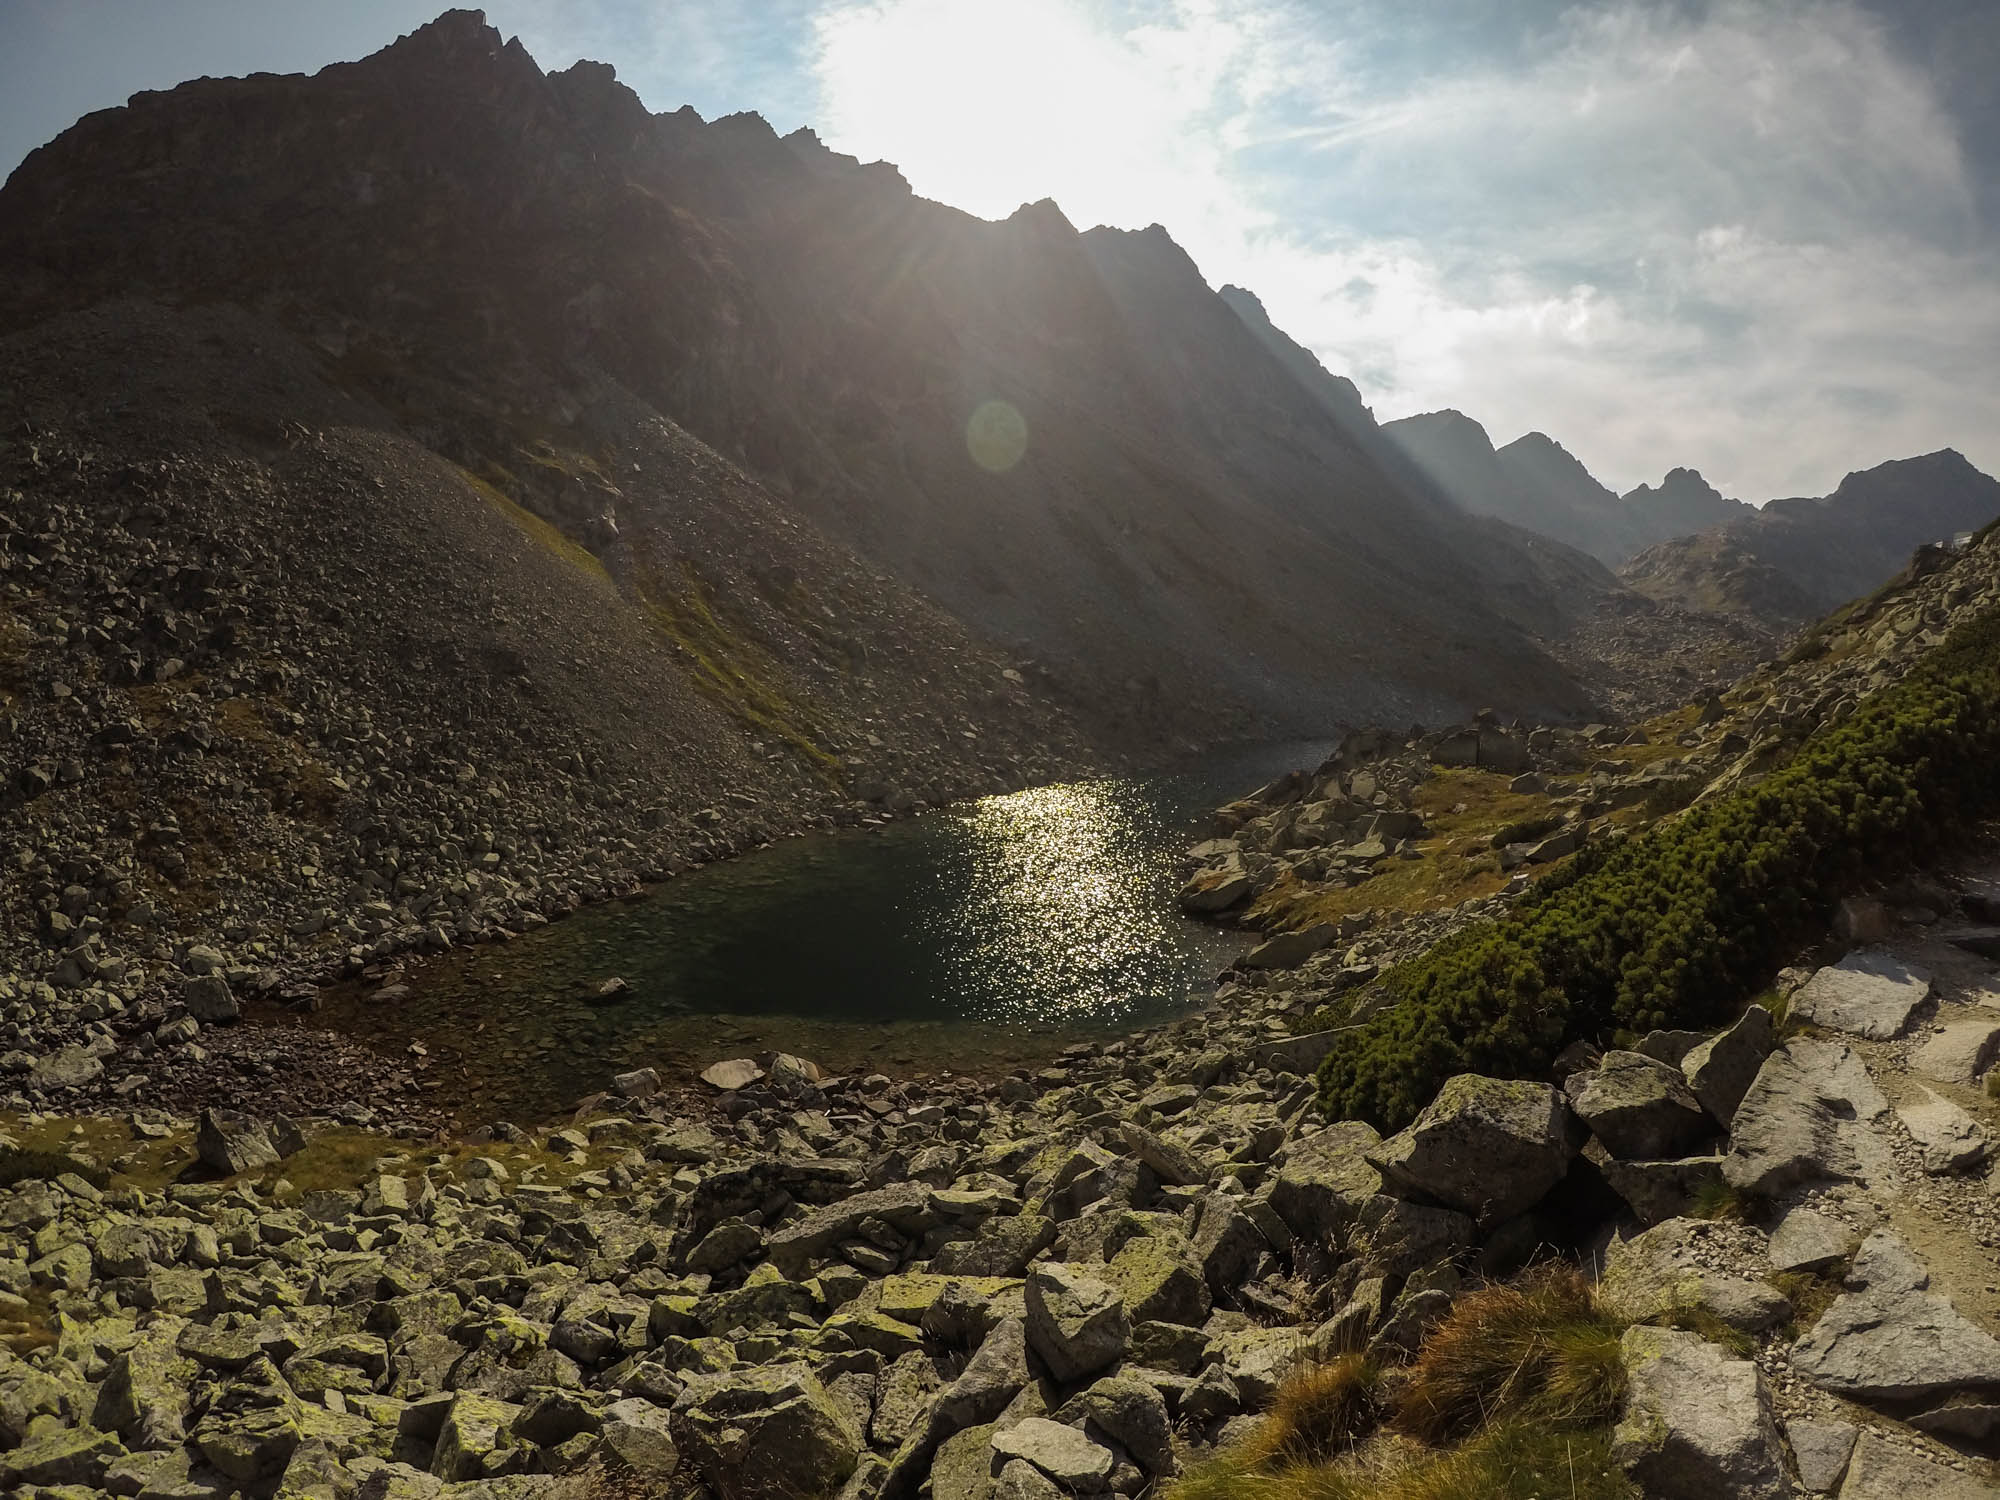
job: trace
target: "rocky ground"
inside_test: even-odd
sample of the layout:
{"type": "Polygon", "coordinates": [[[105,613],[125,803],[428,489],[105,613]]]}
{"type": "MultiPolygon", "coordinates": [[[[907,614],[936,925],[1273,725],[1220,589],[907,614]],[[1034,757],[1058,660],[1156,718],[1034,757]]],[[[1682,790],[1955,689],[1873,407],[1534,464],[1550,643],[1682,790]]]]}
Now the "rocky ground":
{"type": "Polygon", "coordinates": [[[69,1154],[0,1194],[0,1283],[12,1350],[0,1363],[0,1482],[25,1495],[462,1495],[551,1493],[613,1473],[662,1493],[1007,1496],[1146,1494],[1243,1433],[1300,1358],[1357,1348],[1405,1358],[1465,1288],[1560,1246],[1603,1268],[1603,1292],[1643,1326],[1626,1337],[1632,1396],[1617,1451],[1653,1493],[1991,1494],[1993,1469],[1977,1456],[2000,1427],[2000,1315],[1986,1073],[2000,1049],[2000,940],[1979,922],[2000,887],[1970,874],[1918,906],[1855,902],[1845,920],[1867,944],[1834,964],[1790,973],[1782,1021],[1758,1006],[1716,1037],[1658,1032],[1632,1052],[1570,1056],[1563,1086],[1461,1077],[1401,1136],[1319,1119],[1288,1040],[1282,993],[1244,987],[1213,1013],[989,1087],[830,1078],[784,1055],[732,1064],[706,1120],[668,1109],[644,1072],[571,1126],[448,1147],[303,1121],[134,1114],[121,1127],[19,1117],[20,1144],[69,1154]]]}

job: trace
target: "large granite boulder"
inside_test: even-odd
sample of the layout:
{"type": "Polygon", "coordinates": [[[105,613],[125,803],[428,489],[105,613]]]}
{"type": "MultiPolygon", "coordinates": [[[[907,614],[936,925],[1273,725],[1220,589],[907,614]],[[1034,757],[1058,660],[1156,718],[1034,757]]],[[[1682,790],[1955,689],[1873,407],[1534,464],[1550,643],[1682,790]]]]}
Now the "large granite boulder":
{"type": "Polygon", "coordinates": [[[1467,1074],[1451,1077],[1412,1125],[1367,1154],[1367,1160],[1381,1172],[1390,1192],[1432,1201],[1473,1216],[1482,1228],[1489,1228],[1532,1207],[1562,1178],[1581,1143],[1574,1120],[1560,1093],[1548,1084],[1467,1074]]]}
{"type": "Polygon", "coordinates": [[[863,1443],[849,1416],[804,1363],[782,1363],[690,1376],[671,1410],[670,1430],[675,1447],[690,1460],[719,1500],[758,1500],[773,1495],[808,1497],[831,1496],[857,1467],[863,1443]]]}
{"type": "Polygon", "coordinates": [[[1050,1262],[1035,1267],[1028,1278],[1026,1292],[1026,1332],[1028,1343],[1058,1381],[1071,1382],[1102,1371],[1124,1357],[1130,1345],[1131,1326],[1123,1296],[1114,1286],[1064,1263],[1050,1262]]]}
{"type": "Polygon", "coordinates": [[[1770,1012],[1760,1005],[1752,1005],[1728,1027],[1688,1051],[1679,1065],[1700,1104],[1719,1123],[1727,1127],[1775,1042],[1776,1026],[1770,1012]]]}
{"type": "Polygon", "coordinates": [[[1712,1129],[1709,1117],[1680,1070],[1634,1051],[1606,1052],[1596,1068],[1574,1074],[1563,1085],[1570,1107],[1614,1157],[1625,1160],[1648,1160],[1680,1156],[1712,1129]]]}
{"type": "Polygon", "coordinates": [[[1873,1040],[1890,1040],[1906,1030],[1916,1009],[1930,997],[1932,985],[1930,972],[1879,950],[1861,950],[1849,955],[1836,964],[1819,970],[1791,997],[1791,1015],[1826,1029],[1843,1031],[1873,1040]]]}
{"type": "Polygon", "coordinates": [[[1363,1122],[1343,1121],[1291,1141],[1278,1159],[1268,1201],[1294,1233],[1321,1242],[1344,1233],[1364,1203],[1382,1191],[1382,1175],[1366,1158],[1382,1144],[1380,1134],[1363,1122]]]}
{"type": "Polygon", "coordinates": [[[1842,1043],[1802,1038],[1787,1043],[1770,1053],[1736,1111],[1731,1128],[1731,1146],[1722,1164],[1725,1181],[1742,1191],[1770,1197],[1803,1182],[1844,1180],[1888,1185],[1894,1179],[1894,1163],[1890,1144],[1882,1129],[1890,1109],[1859,1055],[1842,1043]]]}
{"type": "Polygon", "coordinates": [[[1768,1391],[1761,1374],[1753,1363],[1733,1357],[1693,1333],[1637,1325],[1626,1331],[1621,1346],[1629,1382],[1624,1409],[1613,1435],[1613,1456],[1654,1500],[1775,1500],[1787,1494],[1787,1483],[1768,1391]]]}

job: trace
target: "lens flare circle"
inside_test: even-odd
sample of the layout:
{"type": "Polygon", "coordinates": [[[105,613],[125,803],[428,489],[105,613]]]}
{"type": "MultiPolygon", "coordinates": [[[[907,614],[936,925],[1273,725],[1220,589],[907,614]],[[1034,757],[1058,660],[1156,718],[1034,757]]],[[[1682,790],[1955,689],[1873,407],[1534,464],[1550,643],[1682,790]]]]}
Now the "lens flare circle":
{"type": "Polygon", "coordinates": [[[967,426],[967,447],[972,460],[987,472],[998,474],[1011,470],[1024,456],[1028,442],[1028,427],[1025,419],[1017,408],[1007,401],[995,398],[984,401],[973,412],[967,426]]]}

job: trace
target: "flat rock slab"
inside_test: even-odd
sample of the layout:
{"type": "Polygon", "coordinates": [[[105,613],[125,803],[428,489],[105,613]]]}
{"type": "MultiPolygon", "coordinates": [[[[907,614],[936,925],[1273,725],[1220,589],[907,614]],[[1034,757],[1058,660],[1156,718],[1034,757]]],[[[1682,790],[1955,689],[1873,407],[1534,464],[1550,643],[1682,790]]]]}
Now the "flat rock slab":
{"type": "Polygon", "coordinates": [[[2000,1051],[2000,1017],[1985,1015],[1947,1021],[1941,1032],[1923,1042],[1911,1056],[1911,1070],[1942,1083],[1973,1084],[1991,1065],[2000,1051]]]}
{"type": "Polygon", "coordinates": [[[1874,1432],[1865,1431],[1856,1444],[1838,1495],[1839,1500],[1993,1500],[1996,1491],[1991,1484],[1891,1441],[1874,1432]]]}
{"type": "Polygon", "coordinates": [[[1723,1161],[1724,1180],[1743,1191],[1771,1197],[1794,1185],[1814,1181],[1857,1181],[1878,1192],[1894,1192],[1895,1160],[1883,1128],[1890,1109],[1858,1054],[1842,1043],[1801,1038],[1779,1047],[1766,1059],[1732,1120],[1731,1148],[1723,1161]]]}
{"type": "Polygon", "coordinates": [[[1801,1484],[1813,1493],[1829,1493],[1838,1485],[1846,1472],[1859,1431],[1854,1423],[1801,1418],[1787,1423],[1785,1433],[1793,1454],[1801,1484]]]}
{"type": "Polygon", "coordinates": [[[1812,1024],[1876,1040],[1890,1040],[1905,1031],[1916,1009],[1932,995],[1931,973],[1879,950],[1861,950],[1818,972],[1791,998],[1791,1014],[1812,1024]]]}
{"type": "Polygon", "coordinates": [[[1768,1252],[1772,1268],[1778,1272],[1819,1270],[1844,1258],[1854,1250],[1859,1238],[1857,1231],[1843,1221],[1809,1208],[1801,1207],[1789,1211],[1772,1232],[1768,1252]]]}
{"type": "Polygon", "coordinates": [[[730,1059],[715,1063],[701,1073],[701,1080],[712,1087],[725,1092],[742,1089],[764,1077],[764,1070],[752,1059],[730,1059]]]}
{"type": "Polygon", "coordinates": [[[1642,1321],[1677,1311],[1705,1311],[1731,1326],[1754,1332],[1777,1325],[1791,1315],[1791,1303],[1769,1283],[1709,1268],[1703,1260],[1717,1258],[1711,1242],[1719,1227],[1711,1222],[1676,1217],[1627,1240],[1613,1240],[1607,1250],[1601,1290],[1626,1316],[1642,1321]]]}
{"type": "Polygon", "coordinates": [[[1080,1430],[1043,1418],[1030,1418],[1005,1431],[996,1433],[992,1440],[993,1452],[1007,1458],[1024,1460],[1072,1490],[1093,1487],[1109,1476],[1115,1461],[1109,1449],[1088,1439],[1080,1430]]]}
{"type": "Polygon", "coordinates": [[[1801,1377],[1835,1394],[1862,1401],[1916,1403],[1968,1389],[2000,1388],[2000,1343],[1961,1315],[1946,1297],[1928,1291],[1928,1272],[1899,1237],[1879,1229],[1865,1240],[1847,1282],[1853,1289],[1835,1300],[1812,1329],[1792,1347],[1792,1366],[1801,1377]]]}

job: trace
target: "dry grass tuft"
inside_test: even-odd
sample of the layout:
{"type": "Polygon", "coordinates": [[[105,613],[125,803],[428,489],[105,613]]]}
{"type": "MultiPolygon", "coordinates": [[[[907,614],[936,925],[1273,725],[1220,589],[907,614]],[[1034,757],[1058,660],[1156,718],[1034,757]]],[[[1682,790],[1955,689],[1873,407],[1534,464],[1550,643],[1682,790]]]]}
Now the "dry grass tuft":
{"type": "Polygon", "coordinates": [[[1488,1423],[1519,1417],[1561,1427],[1586,1428],[1613,1420],[1623,1399],[1625,1379],[1619,1346],[1624,1324],[1599,1306],[1590,1283],[1572,1268],[1545,1268],[1509,1285],[1497,1285],[1466,1295],[1424,1343],[1399,1400],[1393,1423],[1401,1430],[1430,1444],[1459,1441],[1488,1423]]]}
{"type": "Polygon", "coordinates": [[[1324,1362],[1309,1363],[1294,1372],[1281,1384],[1268,1415],[1240,1454],[1244,1463],[1252,1468],[1277,1469],[1292,1465],[1321,1463],[1352,1447],[1372,1431],[1381,1417],[1380,1372],[1371,1360],[1357,1353],[1324,1362]]]}

